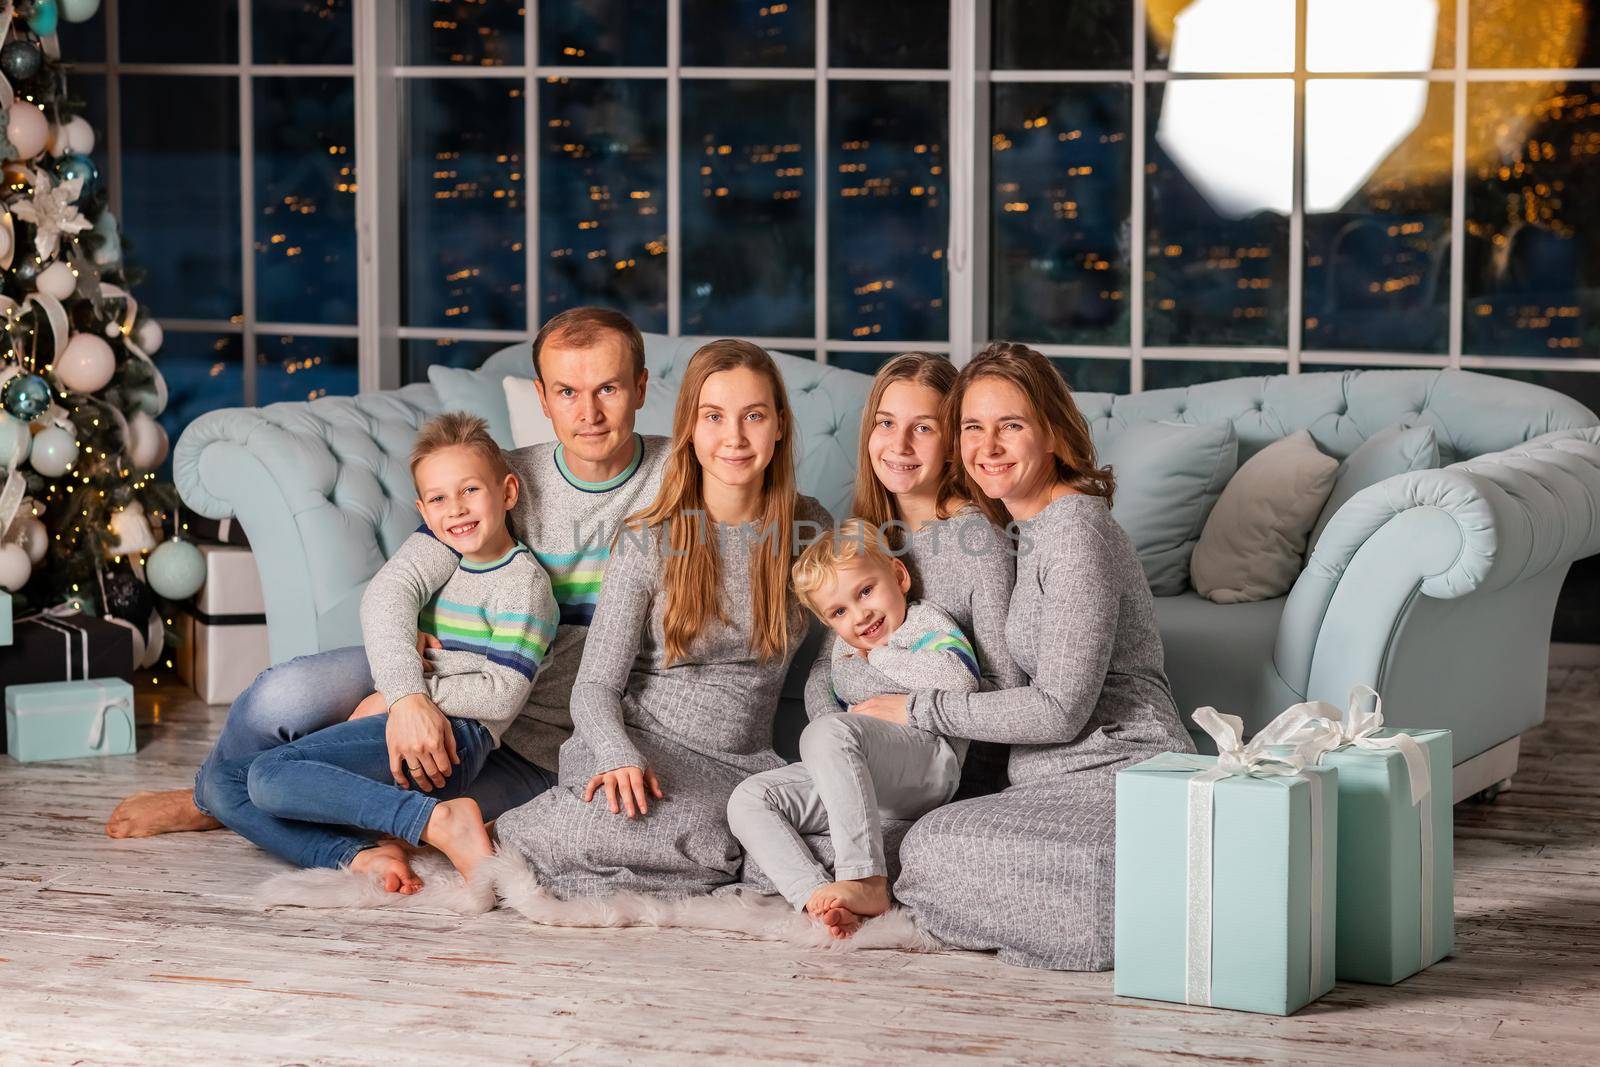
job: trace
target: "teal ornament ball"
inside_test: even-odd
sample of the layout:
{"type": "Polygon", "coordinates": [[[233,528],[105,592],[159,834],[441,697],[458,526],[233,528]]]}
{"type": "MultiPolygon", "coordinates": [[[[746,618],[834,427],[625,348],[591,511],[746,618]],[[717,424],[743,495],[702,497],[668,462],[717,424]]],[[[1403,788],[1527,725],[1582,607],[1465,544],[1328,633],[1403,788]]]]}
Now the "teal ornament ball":
{"type": "Polygon", "coordinates": [[[90,196],[96,189],[99,178],[98,168],[88,156],[76,153],[71,153],[58,159],[55,164],[55,173],[62,183],[79,178],[82,182],[79,199],[90,196]]]}
{"type": "Polygon", "coordinates": [[[0,72],[13,81],[25,81],[35,76],[42,66],[42,55],[39,49],[29,41],[13,40],[0,49],[0,72]]]}
{"type": "Polygon", "coordinates": [[[41,37],[53,34],[57,31],[60,11],[57,0],[35,0],[33,13],[27,17],[28,27],[41,37]]]}
{"type": "Polygon", "coordinates": [[[82,23],[93,17],[97,12],[100,6],[100,0],[60,0],[60,12],[61,18],[70,23],[82,23]]]}
{"type": "Polygon", "coordinates": [[[31,445],[31,434],[27,420],[15,418],[4,412],[0,412],[0,469],[8,469],[20,466],[27,458],[31,445]]]}
{"type": "Polygon", "coordinates": [[[206,567],[204,557],[192,543],[179,540],[170,540],[158,545],[145,562],[146,581],[159,596],[169,600],[184,600],[198,592],[206,579],[206,567]]]}
{"type": "Polygon", "coordinates": [[[21,374],[9,380],[0,394],[0,402],[11,416],[29,422],[42,414],[50,407],[52,394],[48,381],[36,374],[21,374]]]}
{"type": "Polygon", "coordinates": [[[32,445],[30,460],[35,472],[47,478],[57,478],[68,472],[79,456],[79,443],[71,432],[59,426],[48,426],[35,435],[32,445]]]}

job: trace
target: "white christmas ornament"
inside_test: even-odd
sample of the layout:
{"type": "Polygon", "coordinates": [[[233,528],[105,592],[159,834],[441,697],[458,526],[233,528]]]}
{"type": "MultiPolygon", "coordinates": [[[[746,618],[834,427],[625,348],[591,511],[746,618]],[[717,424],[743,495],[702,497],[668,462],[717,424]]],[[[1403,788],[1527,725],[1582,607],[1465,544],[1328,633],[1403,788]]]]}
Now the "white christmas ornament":
{"type": "Polygon", "coordinates": [[[145,641],[145,655],[139,662],[139,669],[152,668],[160,658],[165,646],[165,627],[159,611],[153,608],[146,624],[145,641]]]}
{"type": "MultiPolygon", "coordinates": [[[[115,356],[109,344],[99,336],[89,333],[79,333],[72,336],[54,362],[56,377],[67,390],[85,394],[96,393],[110,382],[115,372],[115,356]]],[[[40,279],[42,284],[44,277],[42,273],[40,279]]]]}
{"type": "Polygon", "coordinates": [[[0,225],[0,266],[8,266],[14,247],[14,238],[9,213],[4,216],[5,224],[0,225]]]}
{"type": "Polygon", "coordinates": [[[48,532],[45,526],[39,519],[30,516],[19,520],[17,541],[23,548],[31,564],[36,565],[42,561],[48,549],[48,532]]]}
{"type": "Polygon", "coordinates": [[[100,0],[60,0],[59,9],[61,18],[70,23],[81,23],[93,17],[100,7],[100,0]]]}
{"type": "Polygon", "coordinates": [[[128,420],[127,454],[134,468],[143,471],[156,470],[167,457],[169,443],[166,431],[152,416],[143,410],[138,410],[128,420]]]}
{"type": "Polygon", "coordinates": [[[43,112],[33,104],[21,99],[15,99],[8,114],[5,132],[19,159],[28,160],[37,156],[46,148],[50,135],[49,124],[43,112]]]}
{"type": "Polygon", "coordinates": [[[36,472],[48,478],[59,477],[68,471],[78,456],[79,444],[75,437],[66,429],[52,425],[45,428],[35,435],[31,452],[31,463],[36,472]]]}
{"type": "Polygon", "coordinates": [[[27,458],[31,445],[31,434],[28,422],[14,417],[5,411],[0,411],[0,469],[21,465],[27,458]]]}
{"type": "Polygon", "coordinates": [[[111,531],[117,542],[110,550],[110,554],[130,556],[154,549],[156,542],[143,506],[137,501],[133,501],[123,510],[113,514],[110,521],[111,531]]]}
{"type": "Polygon", "coordinates": [[[24,548],[16,544],[0,544],[0,588],[12,592],[20,590],[27,582],[32,572],[32,565],[24,548]]]}
{"type": "Polygon", "coordinates": [[[134,331],[134,340],[147,355],[152,355],[159,351],[164,341],[164,331],[159,322],[151,318],[147,318],[138,324],[134,331]]]}
{"type": "Polygon", "coordinates": [[[74,153],[86,155],[92,153],[95,143],[95,134],[92,126],[83,117],[74,117],[64,124],[52,127],[49,148],[52,155],[61,156],[74,153]]]}
{"type": "Polygon", "coordinates": [[[35,284],[38,291],[59,301],[67,300],[77,288],[77,278],[72,269],[66,262],[58,260],[38,274],[35,284]]]}

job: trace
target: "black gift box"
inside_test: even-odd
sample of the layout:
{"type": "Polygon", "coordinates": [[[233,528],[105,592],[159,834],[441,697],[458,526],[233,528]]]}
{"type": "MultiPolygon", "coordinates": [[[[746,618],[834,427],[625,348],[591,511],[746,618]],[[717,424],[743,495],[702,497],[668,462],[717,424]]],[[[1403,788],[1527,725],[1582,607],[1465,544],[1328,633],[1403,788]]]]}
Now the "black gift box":
{"type": "Polygon", "coordinates": [[[182,514],[184,529],[182,533],[184,539],[196,542],[245,546],[250,545],[242,527],[235,518],[216,520],[185,510],[182,514]]]}
{"type": "MultiPolygon", "coordinates": [[[[133,682],[133,634],[128,627],[85,614],[72,614],[64,616],[36,616],[15,620],[13,645],[0,648],[0,690],[13,685],[115,676],[133,682]]],[[[0,735],[0,752],[4,752],[4,738],[0,735]]]]}

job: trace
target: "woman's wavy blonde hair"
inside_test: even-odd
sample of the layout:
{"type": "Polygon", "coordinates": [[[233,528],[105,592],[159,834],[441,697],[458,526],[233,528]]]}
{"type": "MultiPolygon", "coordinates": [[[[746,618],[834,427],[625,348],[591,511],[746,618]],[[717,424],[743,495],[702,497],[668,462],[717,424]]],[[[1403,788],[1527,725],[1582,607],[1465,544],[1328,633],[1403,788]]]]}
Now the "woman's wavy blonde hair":
{"type": "Polygon", "coordinates": [[[658,495],[651,505],[627,519],[629,527],[662,530],[669,550],[665,555],[663,625],[668,663],[682,660],[708,620],[715,618],[726,624],[716,537],[706,527],[703,469],[695,453],[693,437],[701,390],[710,375],[739,368],[750,369],[768,382],[781,435],[764,475],[760,513],[756,519],[763,536],[755,542],[766,549],[752,555],[750,576],[754,624],[750,648],[764,662],[785,656],[796,620],[788,582],[793,547],[796,498],[792,417],[781,373],[767,351],[747,341],[723,338],[700,347],[691,358],[677,394],[668,459],[658,495]]]}
{"type": "Polygon", "coordinates": [[[1115,489],[1115,476],[1110,466],[1099,466],[1089,424],[1072,397],[1072,391],[1051,362],[1036,350],[1015,342],[990,342],[961,369],[945,401],[942,413],[945,431],[958,458],[952,465],[960,491],[973,501],[998,525],[1003,527],[1011,520],[1002,503],[987,497],[972,480],[961,461],[959,441],[962,403],[966,391],[978,380],[996,379],[1012,383],[1022,394],[1031,418],[1049,433],[1058,479],[1078,492],[1103,498],[1109,508],[1115,489]]]}
{"type": "MultiPolygon", "coordinates": [[[[908,382],[934,389],[942,399],[948,397],[957,380],[957,370],[946,357],[924,352],[914,351],[897,355],[877,371],[862,413],[852,514],[880,529],[896,530],[888,524],[901,520],[893,496],[873,473],[869,451],[869,441],[883,397],[889,386],[898,382],[908,382]]],[[[952,439],[946,434],[946,464],[937,489],[937,518],[945,519],[956,513],[968,501],[959,483],[959,459],[949,460],[952,439]]],[[[941,433],[946,430],[941,419],[941,433]]]]}

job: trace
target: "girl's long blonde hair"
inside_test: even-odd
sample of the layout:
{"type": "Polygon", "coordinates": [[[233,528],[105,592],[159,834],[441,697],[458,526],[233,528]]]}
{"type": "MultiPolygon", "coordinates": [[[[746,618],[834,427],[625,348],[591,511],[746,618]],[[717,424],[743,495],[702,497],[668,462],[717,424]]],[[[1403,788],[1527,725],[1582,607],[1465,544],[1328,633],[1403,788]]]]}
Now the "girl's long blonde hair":
{"type": "MultiPolygon", "coordinates": [[[[960,455],[959,440],[963,394],[978,380],[992,378],[1012,383],[1022,394],[1036,423],[1049,435],[1058,479],[1083,494],[1102,497],[1110,508],[1116,481],[1111,466],[1099,466],[1089,425],[1072,396],[1071,390],[1053,364],[1040,352],[1015,342],[991,342],[962,367],[945,402],[942,419],[956,455],[960,455]]],[[[988,498],[969,477],[959,457],[953,465],[959,488],[997,524],[1003,527],[1011,520],[1002,502],[988,498]]]]}
{"type": "MultiPolygon", "coordinates": [[[[930,388],[946,399],[957,382],[957,370],[946,357],[918,351],[899,354],[881,367],[875,376],[862,413],[852,514],[879,529],[896,529],[887,525],[901,519],[893,497],[873,473],[868,441],[876,421],[876,413],[889,386],[898,382],[908,382],[930,388]]],[[[959,458],[951,459],[953,439],[946,432],[945,448],[947,460],[940,479],[936,497],[938,518],[947,519],[964,506],[968,498],[961,488],[959,473],[959,458]]]]}
{"type": "Polygon", "coordinates": [[[796,619],[788,584],[796,500],[792,418],[781,373],[767,351],[747,341],[723,338],[700,347],[691,358],[677,394],[669,454],[659,493],[652,505],[628,518],[629,527],[659,529],[671,551],[665,552],[663,625],[668,663],[682,660],[708,620],[729,621],[722,605],[720,564],[715,533],[707,527],[703,486],[704,472],[694,450],[694,432],[702,386],[712,374],[744,367],[767,380],[781,434],[764,475],[760,513],[757,519],[762,535],[750,563],[754,623],[750,648],[763,662],[781,658],[786,654],[796,619]]]}

